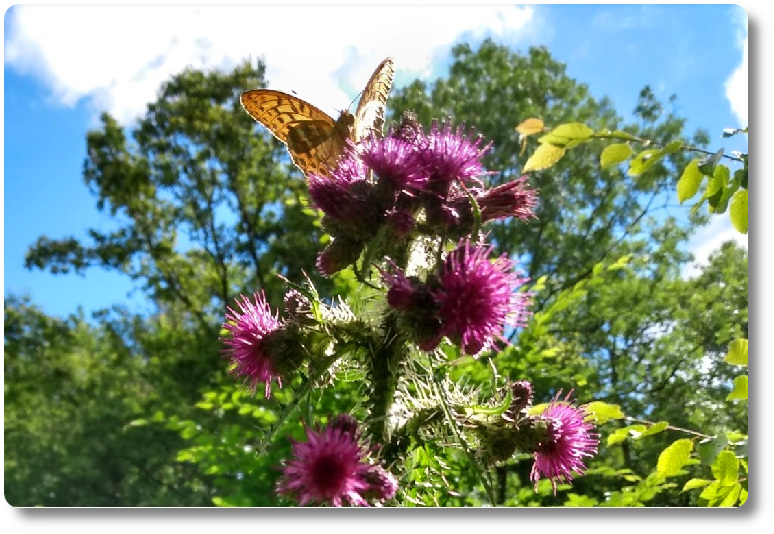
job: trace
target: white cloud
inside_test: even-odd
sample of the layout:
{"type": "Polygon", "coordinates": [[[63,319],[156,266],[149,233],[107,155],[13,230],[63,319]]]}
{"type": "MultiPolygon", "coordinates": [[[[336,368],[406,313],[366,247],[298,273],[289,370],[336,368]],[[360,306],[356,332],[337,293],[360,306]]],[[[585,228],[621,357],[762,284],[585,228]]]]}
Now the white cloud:
{"type": "Polygon", "coordinates": [[[735,15],[734,19],[739,27],[737,33],[737,46],[742,52],[742,58],[741,63],[726,81],[725,86],[727,99],[729,99],[732,111],[739,122],[739,125],[730,125],[730,127],[746,127],[748,124],[748,24],[746,12],[740,6],[735,6],[735,15]]]}
{"type": "Polygon", "coordinates": [[[683,278],[692,278],[698,276],[701,272],[702,268],[708,265],[709,256],[714,252],[719,249],[722,244],[728,241],[733,241],[746,249],[748,248],[748,234],[742,234],[734,229],[726,212],[725,214],[719,214],[712,217],[708,225],[701,228],[688,244],[688,248],[694,257],[694,261],[684,267],[682,274],[683,278]]]}
{"type": "Polygon", "coordinates": [[[232,6],[85,6],[24,5],[11,8],[5,47],[6,66],[38,78],[48,86],[55,101],[71,107],[84,98],[98,110],[105,109],[124,123],[143,114],[146,104],[154,99],[161,83],[187,66],[199,68],[229,68],[248,57],[266,59],[269,87],[296,93],[331,114],[349,105],[379,61],[388,55],[394,57],[398,71],[428,77],[434,61],[441,60],[458,37],[477,38],[489,35],[501,41],[514,43],[529,31],[534,8],[501,5],[479,6],[274,5],[232,6]]]}

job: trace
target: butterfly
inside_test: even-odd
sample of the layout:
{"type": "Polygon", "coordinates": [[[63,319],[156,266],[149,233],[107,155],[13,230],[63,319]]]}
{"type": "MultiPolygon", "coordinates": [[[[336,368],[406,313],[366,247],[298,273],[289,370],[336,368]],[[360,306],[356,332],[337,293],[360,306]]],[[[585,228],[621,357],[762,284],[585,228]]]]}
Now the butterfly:
{"type": "Polygon", "coordinates": [[[270,130],[273,135],[285,144],[295,165],[306,175],[313,173],[326,176],[334,168],[348,141],[356,142],[371,134],[381,136],[387,98],[392,85],[394,73],[393,59],[387,58],[380,63],[371,76],[362,94],[354,115],[345,109],[336,120],[313,105],[295,96],[271,89],[257,89],[244,92],[240,99],[243,108],[257,121],[270,130]]]}

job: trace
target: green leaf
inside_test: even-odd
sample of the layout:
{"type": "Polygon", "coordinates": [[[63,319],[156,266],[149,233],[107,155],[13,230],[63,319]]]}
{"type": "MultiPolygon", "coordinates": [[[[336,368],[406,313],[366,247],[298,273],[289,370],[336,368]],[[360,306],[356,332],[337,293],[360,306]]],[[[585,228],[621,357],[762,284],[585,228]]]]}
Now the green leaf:
{"type": "Polygon", "coordinates": [[[708,506],[713,506],[713,502],[717,499],[718,491],[721,487],[718,481],[714,481],[706,487],[699,495],[700,499],[704,499],[708,501],[708,506]]]}
{"type": "Polygon", "coordinates": [[[632,159],[628,172],[629,176],[640,176],[649,168],[665,155],[661,149],[649,149],[641,152],[632,159]]]}
{"type": "Polygon", "coordinates": [[[539,139],[540,143],[549,143],[556,146],[569,148],[589,139],[593,136],[594,131],[583,123],[566,123],[558,126],[548,133],[539,139]]]}
{"type": "Polygon", "coordinates": [[[748,377],[745,375],[735,377],[733,384],[733,388],[731,392],[727,395],[726,400],[748,400],[748,377]]]}
{"type": "Polygon", "coordinates": [[[623,442],[628,438],[628,429],[617,429],[609,435],[607,439],[607,443],[608,447],[614,446],[623,442]]]}
{"type": "Polygon", "coordinates": [[[719,502],[717,506],[722,507],[730,507],[735,506],[739,499],[742,488],[739,483],[735,483],[730,489],[727,495],[719,502]]]}
{"type": "Polygon", "coordinates": [[[676,476],[689,460],[693,447],[693,442],[687,438],[683,438],[676,441],[666,448],[662,452],[659,456],[657,463],[657,473],[665,477],[676,476]]]}
{"type": "Polygon", "coordinates": [[[677,140],[669,143],[663,149],[665,154],[671,154],[676,152],[681,149],[683,145],[681,141],[677,140]]]}
{"type": "Polygon", "coordinates": [[[600,165],[603,169],[620,163],[628,159],[634,150],[626,143],[616,143],[605,147],[600,156],[600,165]]]}
{"type": "Polygon", "coordinates": [[[746,367],[748,364],[748,340],[743,338],[737,339],[730,342],[727,353],[724,359],[725,362],[734,365],[746,367]]]}
{"type": "Polygon", "coordinates": [[[632,258],[632,254],[628,254],[621,257],[615,261],[615,262],[608,266],[608,271],[613,271],[622,269],[626,267],[632,258]]]}
{"type": "Polygon", "coordinates": [[[698,167],[698,160],[695,159],[688,164],[682,174],[677,184],[678,201],[681,203],[688,199],[692,198],[697,193],[702,180],[703,176],[698,167]]]}
{"type": "Polygon", "coordinates": [[[681,491],[683,492],[698,488],[703,487],[713,482],[710,480],[696,478],[692,478],[686,483],[681,491]]]}
{"type": "Polygon", "coordinates": [[[716,153],[709,155],[699,162],[699,170],[704,174],[708,176],[712,176],[714,174],[715,166],[722,158],[724,151],[723,147],[716,152],[716,153]]]}
{"type": "Polygon", "coordinates": [[[588,496],[571,493],[567,495],[567,500],[564,504],[564,506],[571,507],[593,507],[597,505],[598,501],[588,496]]]}
{"type": "Polygon", "coordinates": [[[562,158],[565,153],[565,149],[561,147],[546,143],[543,143],[537,148],[526,162],[522,172],[528,172],[536,170],[541,170],[550,167],[562,158]]]}
{"type": "Polygon", "coordinates": [[[740,189],[731,197],[729,215],[734,228],[742,234],[747,234],[748,228],[748,191],[745,189],[740,189]]]}
{"type": "Polygon", "coordinates": [[[635,141],[639,139],[635,136],[624,131],[620,130],[616,130],[609,134],[611,137],[615,137],[621,139],[635,141]]]}
{"type": "Polygon", "coordinates": [[[615,445],[620,443],[631,437],[634,439],[639,439],[647,429],[646,425],[636,424],[617,429],[608,437],[608,445],[615,445]]]}
{"type": "Polygon", "coordinates": [[[722,165],[718,165],[714,170],[709,181],[705,195],[708,198],[714,197],[726,187],[730,179],[730,172],[727,166],[722,165]]]}
{"type": "Polygon", "coordinates": [[[708,466],[713,464],[719,452],[726,448],[728,444],[728,440],[725,434],[720,434],[709,439],[704,439],[697,444],[697,452],[702,464],[708,466]]]}
{"type": "Polygon", "coordinates": [[[736,483],[738,479],[739,461],[736,457],[733,452],[725,450],[719,453],[715,461],[711,467],[714,478],[723,486],[727,486],[736,483]]]}
{"type": "Polygon", "coordinates": [[[583,406],[586,414],[585,421],[597,424],[602,424],[614,419],[622,419],[624,415],[619,405],[609,404],[599,401],[594,401],[583,406]]]}
{"type": "Polygon", "coordinates": [[[668,428],[669,424],[667,421],[660,421],[646,428],[636,439],[640,439],[647,436],[653,435],[659,433],[668,428]]]}

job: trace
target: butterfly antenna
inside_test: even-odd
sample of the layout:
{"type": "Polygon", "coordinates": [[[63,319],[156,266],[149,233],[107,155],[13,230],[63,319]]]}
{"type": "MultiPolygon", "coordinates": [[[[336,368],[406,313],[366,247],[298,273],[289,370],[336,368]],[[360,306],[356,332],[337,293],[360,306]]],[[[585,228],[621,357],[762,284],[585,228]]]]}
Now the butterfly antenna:
{"type": "Polygon", "coordinates": [[[363,95],[364,91],[365,90],[362,90],[356,95],[350,103],[348,109],[351,109],[355,102],[363,95]]]}

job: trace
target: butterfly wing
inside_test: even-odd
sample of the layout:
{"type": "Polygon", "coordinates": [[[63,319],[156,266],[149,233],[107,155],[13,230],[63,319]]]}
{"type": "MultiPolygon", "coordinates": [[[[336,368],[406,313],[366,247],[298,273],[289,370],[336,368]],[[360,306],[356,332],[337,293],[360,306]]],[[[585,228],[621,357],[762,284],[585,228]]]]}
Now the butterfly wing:
{"type": "Polygon", "coordinates": [[[387,98],[392,86],[394,74],[394,61],[388,57],[379,64],[371,76],[362,94],[355,113],[355,142],[371,134],[381,136],[384,123],[387,98]]]}
{"type": "Polygon", "coordinates": [[[278,91],[267,89],[257,89],[242,93],[240,100],[243,107],[254,119],[269,129],[274,136],[286,145],[293,161],[305,174],[314,173],[328,176],[329,168],[333,167],[342,151],[349,133],[346,127],[346,116],[336,121],[314,106],[294,96],[278,91]]]}

